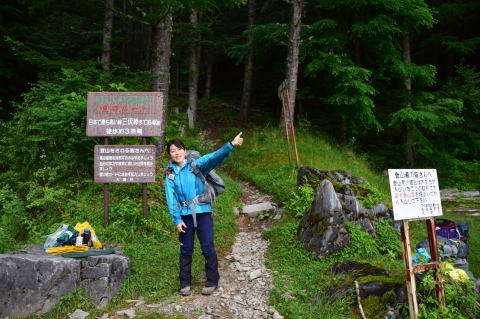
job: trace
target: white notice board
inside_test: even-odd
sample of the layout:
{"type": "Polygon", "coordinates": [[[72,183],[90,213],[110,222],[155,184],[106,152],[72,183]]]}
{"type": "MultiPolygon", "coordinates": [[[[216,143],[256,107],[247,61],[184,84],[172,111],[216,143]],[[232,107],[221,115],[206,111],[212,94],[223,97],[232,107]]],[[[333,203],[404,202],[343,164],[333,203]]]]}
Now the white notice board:
{"type": "Polygon", "coordinates": [[[394,216],[394,220],[398,220],[426,218],[442,215],[442,209],[438,182],[436,169],[388,169],[394,216]]]}

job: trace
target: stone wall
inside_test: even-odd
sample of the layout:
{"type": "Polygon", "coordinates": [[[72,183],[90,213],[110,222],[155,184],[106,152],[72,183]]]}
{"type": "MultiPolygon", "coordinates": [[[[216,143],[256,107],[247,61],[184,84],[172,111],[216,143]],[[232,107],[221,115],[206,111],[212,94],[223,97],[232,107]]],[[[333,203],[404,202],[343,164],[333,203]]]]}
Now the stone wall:
{"type": "Polygon", "coordinates": [[[34,246],[18,252],[0,255],[0,317],[22,318],[34,313],[41,313],[46,312],[59,302],[61,297],[70,294],[78,287],[82,288],[87,296],[100,308],[105,307],[118,290],[122,282],[130,273],[130,260],[119,252],[117,254],[94,256],[78,259],[55,256],[45,253],[41,246],[34,246]]]}

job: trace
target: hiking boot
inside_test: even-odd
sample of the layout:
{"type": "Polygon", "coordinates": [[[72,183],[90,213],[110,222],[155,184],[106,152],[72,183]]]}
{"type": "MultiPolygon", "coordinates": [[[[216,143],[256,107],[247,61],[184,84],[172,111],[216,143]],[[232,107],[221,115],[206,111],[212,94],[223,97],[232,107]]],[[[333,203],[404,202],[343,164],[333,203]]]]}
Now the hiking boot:
{"type": "Polygon", "coordinates": [[[191,293],[191,287],[189,286],[187,286],[180,289],[180,294],[183,296],[187,296],[191,295],[192,291],[191,293]]]}
{"type": "Polygon", "coordinates": [[[203,287],[202,291],[202,295],[211,295],[217,288],[217,286],[206,286],[204,287],[203,287]]]}

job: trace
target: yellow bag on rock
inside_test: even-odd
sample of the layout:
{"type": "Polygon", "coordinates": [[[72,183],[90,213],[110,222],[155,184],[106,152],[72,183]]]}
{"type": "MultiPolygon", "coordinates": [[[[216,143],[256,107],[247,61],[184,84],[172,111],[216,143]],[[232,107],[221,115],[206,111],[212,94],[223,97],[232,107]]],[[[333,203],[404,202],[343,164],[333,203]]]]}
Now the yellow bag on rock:
{"type": "Polygon", "coordinates": [[[98,248],[102,248],[102,244],[97,237],[93,228],[88,222],[89,221],[86,221],[82,223],[77,223],[74,229],[80,233],[83,234],[83,230],[86,229],[90,229],[91,233],[91,239],[93,247],[98,248]]]}
{"type": "Polygon", "coordinates": [[[68,246],[53,247],[47,248],[45,251],[48,253],[55,255],[57,255],[70,252],[79,252],[88,251],[89,249],[88,247],[83,245],[79,246],[71,245],[66,245],[68,246]]]}

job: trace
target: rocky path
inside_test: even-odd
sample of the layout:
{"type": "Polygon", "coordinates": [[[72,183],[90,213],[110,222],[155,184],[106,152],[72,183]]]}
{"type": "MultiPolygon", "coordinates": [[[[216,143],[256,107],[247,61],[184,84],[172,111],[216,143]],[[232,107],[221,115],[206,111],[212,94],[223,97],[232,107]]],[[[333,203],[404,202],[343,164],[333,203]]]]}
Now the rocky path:
{"type": "MultiPolygon", "coordinates": [[[[162,313],[171,315],[180,314],[187,318],[203,319],[226,318],[232,318],[245,319],[250,318],[279,319],[283,318],[274,308],[268,305],[268,295],[272,285],[270,272],[265,265],[265,254],[269,243],[261,238],[261,233],[272,226],[281,216],[281,210],[275,205],[270,197],[247,183],[239,182],[243,190],[242,201],[244,206],[264,203],[263,206],[272,206],[269,217],[261,220],[257,217],[251,217],[241,214],[237,215],[237,223],[239,230],[235,238],[235,242],[230,253],[226,255],[224,259],[219,261],[221,278],[219,287],[212,296],[204,296],[200,294],[200,288],[194,288],[192,296],[186,297],[179,296],[154,304],[147,304],[140,300],[131,300],[131,306],[127,309],[119,311],[114,314],[105,314],[101,319],[114,318],[128,318],[141,317],[146,314],[153,313],[162,313]]],[[[255,212],[251,216],[256,216],[255,212]]]]}

